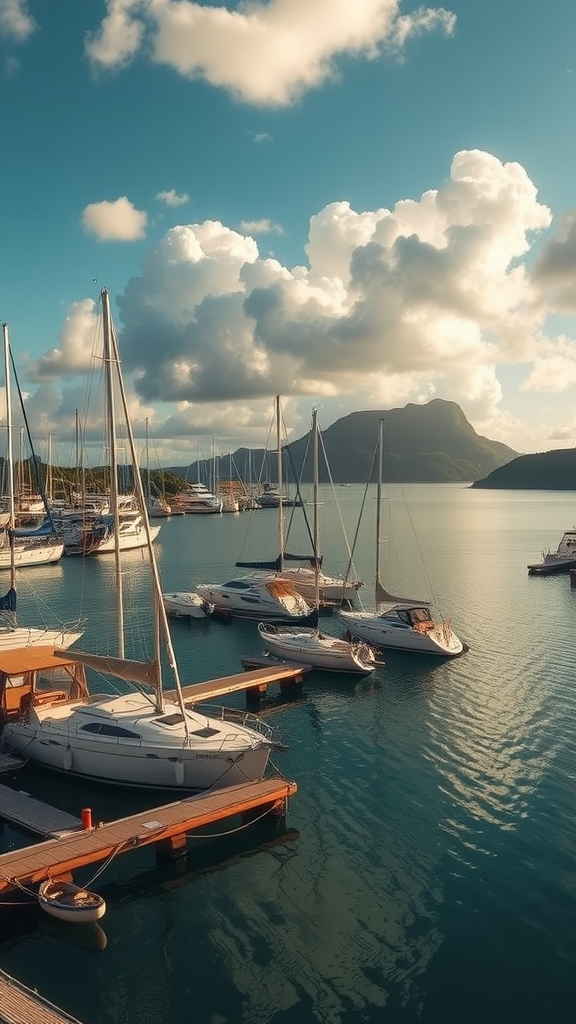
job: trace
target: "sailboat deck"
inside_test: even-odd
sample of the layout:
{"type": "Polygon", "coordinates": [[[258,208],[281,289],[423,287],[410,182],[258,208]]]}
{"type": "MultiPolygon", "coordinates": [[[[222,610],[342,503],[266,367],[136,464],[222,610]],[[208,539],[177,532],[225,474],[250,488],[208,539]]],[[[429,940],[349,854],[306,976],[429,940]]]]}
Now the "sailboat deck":
{"type": "Polygon", "coordinates": [[[58,877],[86,865],[147,845],[165,841],[229,817],[250,812],[256,808],[269,809],[282,805],[297,791],[297,784],[278,778],[228,787],[208,793],[189,797],[87,830],[83,830],[0,855],[0,895],[20,885],[29,886],[51,877],[58,877]]]}

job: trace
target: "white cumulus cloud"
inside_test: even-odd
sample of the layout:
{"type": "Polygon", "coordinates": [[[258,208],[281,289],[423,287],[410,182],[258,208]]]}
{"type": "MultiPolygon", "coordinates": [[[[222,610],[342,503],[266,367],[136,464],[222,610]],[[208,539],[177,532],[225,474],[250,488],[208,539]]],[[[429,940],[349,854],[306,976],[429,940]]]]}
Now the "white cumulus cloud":
{"type": "Polygon", "coordinates": [[[179,194],[173,189],[168,190],[157,193],[156,200],[163,203],[169,207],[174,208],[185,205],[189,202],[189,195],[186,193],[179,194]]]}
{"type": "Polygon", "coordinates": [[[94,234],[98,241],[134,241],[145,237],[148,217],[145,212],[137,210],[129,199],[125,196],[112,201],[105,200],[87,205],[82,213],[82,224],[85,232],[94,234]]]}
{"type": "Polygon", "coordinates": [[[0,0],[0,34],[20,43],[25,41],[38,27],[28,8],[28,0],[0,0]]]}
{"type": "MultiPolygon", "coordinates": [[[[525,391],[557,392],[576,381],[576,342],[567,336],[548,337],[545,330],[546,308],[542,272],[529,274],[536,244],[552,222],[549,209],[539,202],[536,188],[520,164],[502,162],[489,153],[475,150],[456,153],[447,179],[418,197],[400,199],[392,207],[356,212],[344,198],[331,203],[311,217],[307,249],[308,265],[286,266],[276,259],[262,257],[255,239],[216,221],[176,225],[144,257],[140,275],[133,276],[117,299],[123,367],[142,403],[178,403],[166,430],[194,432],[200,419],[199,406],[255,408],[274,394],[320,400],[334,410],[391,405],[440,397],[459,402],[474,421],[521,434],[510,413],[503,413],[500,369],[514,367],[525,391]]],[[[87,349],[80,333],[77,341],[67,338],[31,368],[38,380],[83,370],[87,349]]],[[[540,264],[563,274],[571,258],[552,258],[548,234],[540,264]]],[[[563,225],[558,240],[569,250],[570,231],[563,225]]]]}
{"type": "Polygon", "coordinates": [[[167,65],[184,77],[199,78],[228,91],[242,101],[263,106],[281,106],[291,103],[305,91],[320,84],[336,72],[338,58],[349,55],[371,59],[377,57],[382,48],[401,49],[410,37],[424,31],[438,30],[451,34],[455,23],[455,15],[442,8],[419,8],[408,15],[399,15],[400,0],[307,0],[271,0],[267,3],[257,1],[229,9],[222,5],[204,5],[182,0],[107,0],[107,13],[98,31],[90,36],[85,47],[93,65],[107,68],[122,67],[147,43],[155,62],[167,65]]]}

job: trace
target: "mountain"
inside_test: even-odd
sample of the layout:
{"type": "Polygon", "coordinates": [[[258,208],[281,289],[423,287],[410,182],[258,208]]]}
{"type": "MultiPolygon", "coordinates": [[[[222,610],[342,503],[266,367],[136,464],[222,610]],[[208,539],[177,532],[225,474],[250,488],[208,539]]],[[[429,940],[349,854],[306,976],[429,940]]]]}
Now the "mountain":
{"type": "MultiPolygon", "coordinates": [[[[485,438],[476,433],[456,403],[436,399],[424,405],[409,404],[401,409],[356,412],[340,419],[322,432],[322,441],[332,479],[337,483],[365,483],[369,475],[376,480],[377,467],[372,465],[380,418],[385,419],[386,451],[384,461],[384,477],[390,481],[413,482],[464,482],[477,480],[516,458],[518,453],[502,443],[485,438]]],[[[307,435],[285,446],[284,471],[287,479],[310,482],[312,478],[311,455],[307,435]]],[[[264,450],[239,449],[231,458],[236,474],[244,480],[266,478],[266,474],[261,474],[266,455],[264,450]]],[[[188,467],[171,467],[170,472],[196,480],[196,463],[188,467]]],[[[221,479],[229,478],[229,455],[217,459],[217,471],[221,479]]],[[[275,458],[268,452],[269,478],[275,480],[275,458]]],[[[325,462],[320,458],[320,477],[325,482],[328,478],[325,462]]]]}
{"type": "Polygon", "coordinates": [[[484,478],[475,481],[472,487],[481,488],[508,489],[535,489],[568,490],[576,489],[576,449],[566,449],[519,456],[507,464],[497,468],[484,478]]]}

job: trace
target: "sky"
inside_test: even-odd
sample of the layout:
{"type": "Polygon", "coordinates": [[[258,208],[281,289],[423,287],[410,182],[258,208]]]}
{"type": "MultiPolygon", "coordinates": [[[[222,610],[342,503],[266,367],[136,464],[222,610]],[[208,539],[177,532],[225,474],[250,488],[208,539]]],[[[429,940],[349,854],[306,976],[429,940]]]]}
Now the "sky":
{"type": "Polygon", "coordinates": [[[149,430],[161,465],[185,465],[216,441],[220,452],[266,444],[275,394],[280,394],[289,436],[302,437],[316,407],[322,429],[354,410],[396,408],[440,398],[457,402],[476,431],[521,453],[576,446],[576,10],[574,0],[455,0],[444,7],[399,0],[287,0],[207,3],[169,0],[0,0],[0,114],[2,153],[0,176],[0,317],[7,325],[33,436],[41,456],[49,436],[58,461],[64,463],[75,433],[75,409],[96,417],[87,401],[100,365],[96,354],[101,289],[109,289],[135,434],[149,430]]]}

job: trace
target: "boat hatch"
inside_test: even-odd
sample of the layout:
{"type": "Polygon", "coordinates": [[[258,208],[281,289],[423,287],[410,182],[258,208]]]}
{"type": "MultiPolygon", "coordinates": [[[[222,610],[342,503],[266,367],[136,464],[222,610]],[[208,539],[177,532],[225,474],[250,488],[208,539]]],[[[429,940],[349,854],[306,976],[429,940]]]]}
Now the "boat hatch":
{"type": "Polygon", "coordinates": [[[191,735],[199,736],[204,738],[208,738],[219,734],[220,730],[207,726],[197,730],[193,731],[191,735]]]}
{"type": "Polygon", "coordinates": [[[180,724],[184,721],[184,716],[180,713],[175,713],[158,718],[154,720],[155,724],[160,724],[164,725],[173,726],[180,724]]]}

